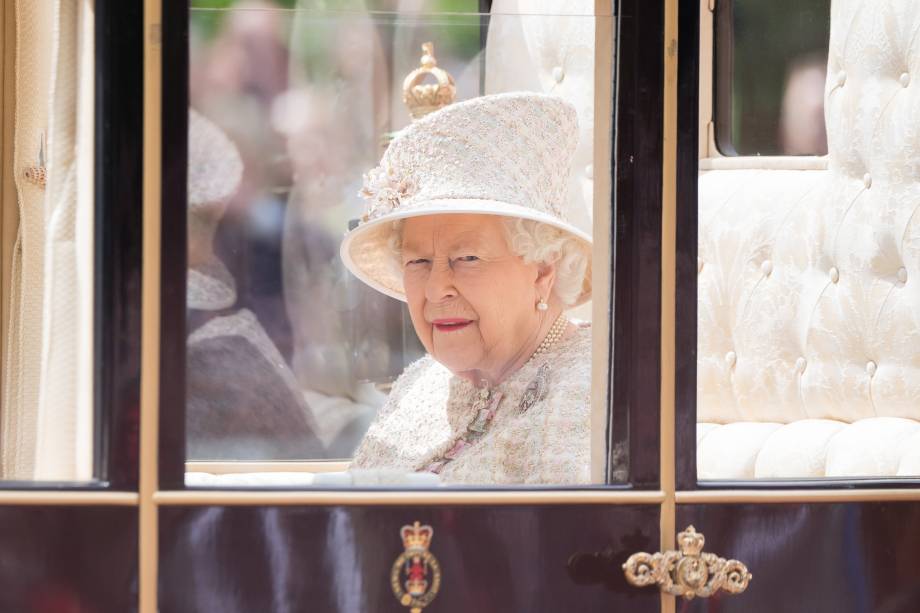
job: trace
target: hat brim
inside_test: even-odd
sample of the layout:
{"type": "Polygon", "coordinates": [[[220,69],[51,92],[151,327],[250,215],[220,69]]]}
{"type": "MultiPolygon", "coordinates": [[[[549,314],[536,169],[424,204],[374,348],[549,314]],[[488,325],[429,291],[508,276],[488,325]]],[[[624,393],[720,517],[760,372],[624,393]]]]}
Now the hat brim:
{"type": "Polygon", "coordinates": [[[480,214],[533,220],[563,230],[584,244],[589,258],[582,284],[582,292],[569,308],[573,308],[587,302],[591,298],[592,244],[591,236],[578,228],[553,216],[531,208],[499,201],[482,199],[458,199],[429,200],[411,205],[363,223],[345,235],[340,248],[340,255],[346,267],[360,280],[378,291],[401,301],[406,301],[401,272],[394,262],[393,255],[388,243],[392,222],[415,217],[450,214],[480,214]]]}

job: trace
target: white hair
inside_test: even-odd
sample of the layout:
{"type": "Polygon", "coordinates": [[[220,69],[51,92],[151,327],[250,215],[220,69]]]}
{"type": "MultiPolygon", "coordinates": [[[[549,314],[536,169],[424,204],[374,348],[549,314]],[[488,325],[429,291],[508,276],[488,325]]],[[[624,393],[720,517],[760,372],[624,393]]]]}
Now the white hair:
{"type": "MultiPolygon", "coordinates": [[[[552,292],[565,306],[572,306],[583,292],[590,254],[583,243],[566,231],[534,220],[518,218],[502,217],[503,224],[510,249],[527,263],[535,263],[556,266],[556,274],[552,292]]],[[[387,245],[394,256],[397,268],[401,271],[400,266],[403,220],[397,220],[392,223],[387,245]]]]}

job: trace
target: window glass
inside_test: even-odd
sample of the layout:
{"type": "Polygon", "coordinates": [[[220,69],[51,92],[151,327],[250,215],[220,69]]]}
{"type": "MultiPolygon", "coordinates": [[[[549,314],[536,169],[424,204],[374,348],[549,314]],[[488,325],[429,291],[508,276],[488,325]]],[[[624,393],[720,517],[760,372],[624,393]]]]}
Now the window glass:
{"type": "Polygon", "coordinates": [[[94,335],[94,60],[93,9],[87,2],[68,3],[66,9],[56,10],[52,3],[10,2],[0,12],[2,64],[0,68],[0,86],[2,97],[2,192],[0,300],[0,344],[2,355],[2,399],[0,403],[0,480],[91,481],[94,476],[94,335]]]}
{"type": "MultiPolygon", "coordinates": [[[[736,54],[733,91],[757,92],[738,80],[778,84],[777,75],[790,75],[791,57],[827,57],[816,66],[827,76],[812,88],[824,97],[820,132],[827,134],[827,162],[803,164],[791,154],[821,152],[816,148],[791,150],[739,147],[739,152],[789,153],[777,159],[748,158],[729,165],[709,164],[699,177],[697,469],[699,479],[775,479],[913,477],[920,474],[920,348],[920,219],[917,215],[917,120],[920,100],[913,92],[915,51],[920,22],[920,5],[853,2],[815,3],[734,2],[734,50],[761,48],[757,61],[743,69],[736,54]],[[791,54],[775,55],[770,49],[788,47],[791,54]],[[829,37],[819,26],[829,22],[829,37]]],[[[768,120],[746,94],[732,102],[740,143],[756,142],[744,126],[764,126],[769,135],[782,123],[768,120]]]]}
{"type": "Polygon", "coordinates": [[[730,0],[717,3],[716,30],[715,94],[716,134],[718,148],[723,155],[823,155],[827,153],[827,139],[824,127],[824,95],[829,29],[830,0],[784,0],[776,3],[759,0],[730,0]]]}
{"type": "Polygon", "coordinates": [[[595,213],[595,201],[609,203],[610,106],[596,119],[595,26],[608,29],[599,38],[612,50],[612,21],[594,19],[594,2],[560,3],[553,15],[525,13],[512,2],[493,2],[488,14],[474,0],[424,2],[424,11],[395,11],[357,1],[329,11],[323,3],[199,2],[191,9],[187,326],[187,482],[195,485],[236,482],[342,484],[577,484],[604,481],[596,449],[603,436],[591,432],[592,407],[591,362],[598,330],[592,305],[593,261],[609,261],[609,236],[592,246],[592,219],[609,228],[609,209],[595,213]],[[595,125],[608,145],[595,153],[595,125]]]}

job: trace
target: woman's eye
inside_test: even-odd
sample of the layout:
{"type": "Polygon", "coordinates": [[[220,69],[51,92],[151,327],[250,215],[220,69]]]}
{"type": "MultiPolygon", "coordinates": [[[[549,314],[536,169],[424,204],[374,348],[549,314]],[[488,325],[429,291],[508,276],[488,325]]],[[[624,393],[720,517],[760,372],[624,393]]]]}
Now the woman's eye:
{"type": "Polygon", "coordinates": [[[477,261],[480,259],[476,256],[472,255],[466,255],[468,256],[463,256],[456,258],[457,261],[466,262],[470,262],[477,261]]]}
{"type": "Polygon", "coordinates": [[[429,262],[429,260],[423,258],[420,258],[416,259],[410,260],[406,262],[405,266],[418,265],[420,265],[425,264],[429,262]]]}

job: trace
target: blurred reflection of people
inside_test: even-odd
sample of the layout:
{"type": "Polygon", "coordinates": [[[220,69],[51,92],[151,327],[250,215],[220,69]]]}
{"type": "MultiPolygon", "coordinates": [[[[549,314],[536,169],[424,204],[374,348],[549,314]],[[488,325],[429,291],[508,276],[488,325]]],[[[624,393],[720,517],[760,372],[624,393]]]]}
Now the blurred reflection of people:
{"type": "Polygon", "coordinates": [[[283,303],[280,265],[282,229],[288,189],[291,184],[291,170],[285,156],[283,139],[270,125],[270,109],[277,97],[287,90],[289,53],[285,39],[288,20],[275,4],[261,0],[246,0],[235,4],[234,10],[205,14],[209,27],[192,28],[190,91],[192,105],[213,121],[232,139],[243,161],[243,172],[238,190],[227,203],[226,212],[215,234],[215,248],[234,277],[238,287],[238,306],[251,309],[283,356],[290,358],[291,334],[283,303]]]}
{"type": "MultiPolygon", "coordinates": [[[[292,24],[289,89],[275,100],[271,112],[272,128],[283,136],[292,171],[292,184],[284,220],[282,266],[285,307],[292,327],[292,369],[315,413],[331,456],[349,458],[384,398],[355,366],[356,346],[378,357],[378,366],[391,362],[391,346],[383,330],[370,330],[363,334],[362,317],[366,303],[338,259],[338,245],[351,220],[360,214],[360,203],[354,194],[360,189],[362,171],[373,163],[379,149],[379,137],[388,128],[388,73],[377,24],[358,1],[356,10],[345,19],[318,19],[309,10],[297,11],[292,24]]],[[[317,8],[311,0],[303,0],[297,8],[317,8]]]]}
{"type": "Polygon", "coordinates": [[[780,112],[779,127],[779,141],[783,155],[827,155],[827,138],[824,117],[824,91],[826,76],[827,54],[811,54],[800,57],[789,64],[780,112]]]}
{"type": "Polygon", "coordinates": [[[227,202],[239,186],[243,170],[241,159],[235,146],[217,126],[192,110],[189,123],[188,230],[189,271],[187,280],[188,330],[186,379],[187,451],[189,459],[227,460],[303,459],[325,457],[315,423],[294,375],[252,311],[237,307],[236,285],[233,276],[213,251],[213,237],[227,202]]]}

